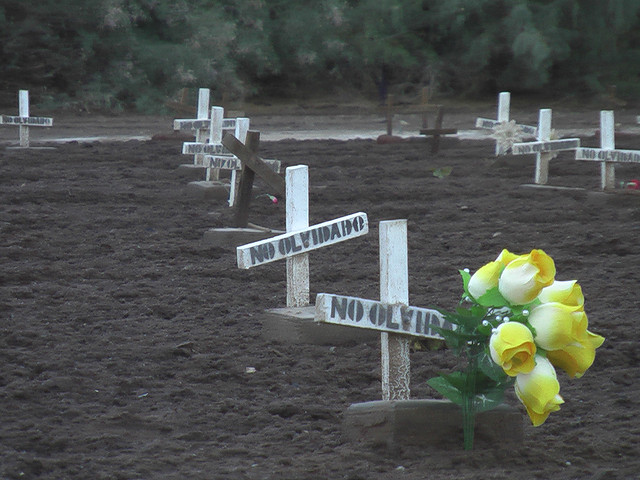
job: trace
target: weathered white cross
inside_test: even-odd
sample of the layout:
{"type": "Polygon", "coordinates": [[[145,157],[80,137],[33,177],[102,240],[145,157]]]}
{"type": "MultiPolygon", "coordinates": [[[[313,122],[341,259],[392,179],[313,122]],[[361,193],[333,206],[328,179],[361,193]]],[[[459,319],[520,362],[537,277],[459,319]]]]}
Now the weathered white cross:
{"type": "MultiPolygon", "coordinates": [[[[199,143],[206,143],[211,127],[211,122],[209,116],[210,90],[206,88],[200,88],[198,93],[197,112],[196,119],[178,119],[174,120],[174,130],[179,131],[186,130],[191,131],[195,131],[195,141],[199,143]]],[[[194,166],[200,166],[204,165],[204,155],[200,154],[194,154],[194,166]]]]}
{"type": "Polygon", "coordinates": [[[580,139],[574,138],[551,140],[551,127],[552,109],[540,109],[539,114],[537,142],[515,143],[512,147],[512,154],[517,155],[536,153],[535,183],[543,185],[547,184],[548,178],[548,168],[550,160],[556,156],[558,152],[577,149],[580,145],[580,139]]]}
{"type": "Polygon", "coordinates": [[[19,125],[20,147],[29,148],[29,127],[51,127],[53,124],[53,119],[45,117],[30,117],[29,112],[29,94],[28,90],[19,90],[19,116],[14,116],[0,115],[0,124],[19,125]]]}
{"type": "Polygon", "coordinates": [[[286,233],[264,240],[237,247],[237,263],[239,268],[247,269],[285,258],[287,274],[287,307],[300,307],[309,305],[309,251],[368,234],[368,219],[365,213],[360,212],[311,226],[309,226],[308,177],[308,166],[301,165],[287,168],[285,173],[286,195],[286,233]]]}
{"type": "Polygon", "coordinates": [[[602,190],[615,188],[615,163],[640,163],[640,151],[630,150],[619,150],[615,149],[615,136],[614,111],[600,111],[600,148],[595,148],[581,147],[576,150],[576,160],[598,161],[601,162],[601,188],[602,190]]]}
{"type": "MultiPolygon", "coordinates": [[[[184,142],[182,154],[199,154],[203,155],[202,165],[206,167],[206,176],[205,181],[217,180],[219,177],[219,169],[212,166],[211,159],[219,158],[223,160],[237,159],[222,143],[224,131],[233,130],[235,136],[240,142],[245,143],[250,121],[248,118],[224,118],[224,109],[221,107],[212,107],[207,141],[197,142],[184,142]]],[[[228,201],[229,206],[233,206],[235,202],[237,184],[236,169],[231,170],[230,189],[228,201]]]]}
{"type": "MultiPolygon", "coordinates": [[[[507,124],[510,120],[510,92],[500,92],[498,100],[498,105],[497,120],[481,118],[476,118],[476,127],[481,128],[494,130],[501,125],[507,124]]],[[[514,126],[518,127],[521,132],[535,137],[537,133],[537,128],[532,126],[517,124],[514,126]]],[[[507,150],[506,146],[496,141],[495,154],[496,156],[506,154],[507,150]]]]}
{"type": "Polygon", "coordinates": [[[441,314],[435,310],[408,306],[408,276],[407,223],[406,219],[380,222],[380,301],[369,300],[323,293],[316,295],[315,321],[382,331],[381,333],[382,400],[408,400],[410,395],[410,373],[409,344],[411,336],[416,337],[442,339],[440,335],[431,328],[434,325],[444,328],[451,328],[441,314]]]}

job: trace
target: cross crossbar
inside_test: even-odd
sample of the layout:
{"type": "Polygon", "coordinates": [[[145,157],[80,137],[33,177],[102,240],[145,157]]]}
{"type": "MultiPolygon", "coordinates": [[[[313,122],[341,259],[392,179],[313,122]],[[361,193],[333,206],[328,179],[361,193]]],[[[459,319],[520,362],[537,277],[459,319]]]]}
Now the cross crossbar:
{"type": "MultiPolygon", "coordinates": [[[[207,155],[205,158],[205,166],[216,169],[231,170],[242,170],[242,164],[239,158],[231,155],[207,155]]],[[[279,173],[281,169],[281,163],[279,160],[267,159],[263,159],[264,163],[269,166],[275,173],[279,173]]]]}
{"type": "Polygon", "coordinates": [[[53,119],[45,117],[26,117],[14,116],[0,115],[0,124],[15,125],[37,126],[46,127],[51,127],[53,124],[53,119]]]}
{"type": "Polygon", "coordinates": [[[512,148],[512,152],[514,155],[552,152],[570,150],[574,150],[580,147],[580,138],[570,138],[566,139],[520,143],[515,143],[512,148]]]}
{"type": "Polygon", "coordinates": [[[237,263],[239,268],[247,269],[307,252],[364,235],[368,233],[368,219],[366,213],[359,212],[315,225],[302,230],[289,232],[263,240],[237,247],[237,263]]]}
{"type": "Polygon", "coordinates": [[[442,339],[441,335],[432,329],[432,325],[442,328],[450,328],[441,313],[435,310],[409,306],[401,304],[389,304],[377,301],[354,297],[321,293],[316,296],[315,315],[314,319],[318,322],[350,326],[359,328],[370,329],[425,338],[442,339]]]}
{"type": "Polygon", "coordinates": [[[285,182],[284,178],[276,173],[256,154],[249,149],[232,134],[226,134],[222,140],[222,144],[230,152],[241,160],[247,167],[251,169],[261,178],[278,194],[283,194],[285,191],[285,182]]]}
{"type": "Polygon", "coordinates": [[[576,160],[623,163],[640,163],[640,151],[636,150],[613,150],[597,148],[581,147],[576,150],[576,160]]]}

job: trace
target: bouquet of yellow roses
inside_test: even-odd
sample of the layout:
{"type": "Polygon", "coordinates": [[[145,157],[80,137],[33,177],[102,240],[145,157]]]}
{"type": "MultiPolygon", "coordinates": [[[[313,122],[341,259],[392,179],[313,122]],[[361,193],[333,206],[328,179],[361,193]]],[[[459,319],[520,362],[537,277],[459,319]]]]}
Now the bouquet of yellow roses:
{"type": "Polygon", "coordinates": [[[517,396],[524,405],[534,427],[543,424],[550,413],[558,410],[564,401],[559,394],[560,388],[555,367],[562,369],[571,377],[580,378],[595,360],[595,349],[602,345],[604,338],[587,330],[588,322],[584,307],[584,297],[580,286],[575,280],[559,281],[555,279],[556,271],[553,259],[541,250],[532,250],[529,254],[517,255],[504,249],[495,260],[483,266],[471,276],[468,270],[461,271],[464,291],[459,307],[453,312],[441,312],[455,327],[451,330],[439,329],[447,344],[456,354],[466,357],[466,369],[432,378],[428,384],[462,408],[465,449],[472,449],[476,413],[494,408],[502,402],[506,388],[513,385],[517,396]]]}

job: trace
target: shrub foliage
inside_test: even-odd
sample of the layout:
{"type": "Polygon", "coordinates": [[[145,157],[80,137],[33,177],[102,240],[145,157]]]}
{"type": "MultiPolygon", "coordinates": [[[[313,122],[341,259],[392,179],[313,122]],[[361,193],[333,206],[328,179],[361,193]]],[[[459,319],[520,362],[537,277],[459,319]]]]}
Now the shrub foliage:
{"type": "Polygon", "coordinates": [[[598,94],[614,83],[621,97],[639,94],[640,53],[639,0],[604,2],[597,0],[159,0],[47,0],[31,2],[1,1],[0,6],[0,91],[12,92],[25,87],[53,105],[79,105],[89,108],[155,110],[183,87],[210,87],[215,98],[244,98],[263,95],[293,96],[328,93],[337,89],[358,90],[369,96],[384,95],[388,86],[406,91],[429,83],[448,94],[485,94],[503,90],[552,94],[598,94]]]}

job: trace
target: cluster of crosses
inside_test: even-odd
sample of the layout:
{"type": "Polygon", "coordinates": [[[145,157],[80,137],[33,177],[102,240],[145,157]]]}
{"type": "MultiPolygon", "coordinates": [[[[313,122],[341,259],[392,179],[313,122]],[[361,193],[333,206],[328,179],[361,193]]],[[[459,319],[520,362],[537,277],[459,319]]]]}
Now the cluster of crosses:
{"type": "MultiPolygon", "coordinates": [[[[184,142],[182,153],[194,156],[192,165],[205,169],[205,182],[215,181],[219,180],[221,170],[231,171],[228,202],[229,206],[234,206],[238,195],[239,177],[237,173],[242,170],[242,164],[239,158],[228,150],[222,143],[224,133],[232,131],[234,136],[242,143],[246,143],[251,120],[245,117],[233,118],[224,118],[224,108],[217,106],[210,107],[210,89],[201,88],[198,95],[197,114],[195,119],[174,119],[174,131],[190,131],[195,133],[195,142],[184,142]]],[[[276,173],[280,171],[280,162],[276,160],[265,160],[266,164],[276,173]]]]}
{"type": "MultiPolygon", "coordinates": [[[[504,155],[508,153],[515,155],[536,154],[535,180],[535,185],[546,185],[548,181],[549,162],[562,151],[575,151],[575,159],[583,161],[595,161],[601,163],[601,190],[615,189],[615,163],[640,163],[640,151],[615,149],[615,127],[613,111],[600,111],[600,148],[581,147],[579,138],[573,138],[553,139],[551,126],[552,122],[552,109],[540,109],[538,127],[517,124],[511,120],[513,128],[502,130],[511,133],[511,138],[507,138],[497,142],[495,151],[496,155],[504,155]],[[521,137],[526,135],[536,137],[536,141],[526,142],[521,142],[521,137]]],[[[498,106],[498,120],[480,118],[476,119],[476,127],[490,129],[495,132],[509,123],[510,96],[509,92],[500,92],[498,106]]]]}

